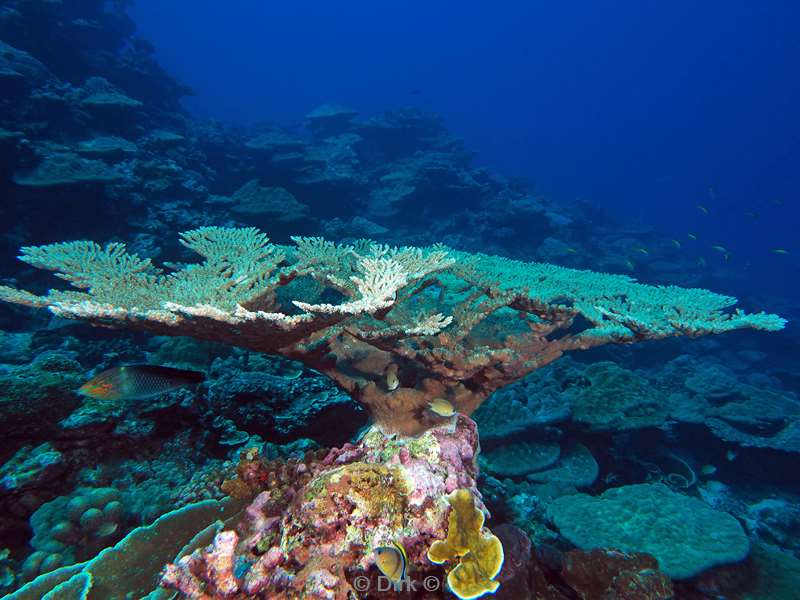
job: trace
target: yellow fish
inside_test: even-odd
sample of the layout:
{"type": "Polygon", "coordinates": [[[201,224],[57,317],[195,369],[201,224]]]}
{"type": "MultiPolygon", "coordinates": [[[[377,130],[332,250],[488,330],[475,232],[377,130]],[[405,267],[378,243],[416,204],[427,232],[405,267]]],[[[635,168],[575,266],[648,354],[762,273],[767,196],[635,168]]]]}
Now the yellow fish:
{"type": "Polygon", "coordinates": [[[673,239],[672,242],[675,246],[677,248],[681,248],[681,243],[677,240],[673,239]]]}
{"type": "Polygon", "coordinates": [[[443,398],[435,398],[428,403],[428,409],[433,413],[441,417],[449,418],[456,414],[456,411],[451,402],[443,398]]]}
{"type": "Polygon", "coordinates": [[[640,247],[636,249],[636,251],[645,255],[649,255],[649,254],[648,250],[642,247],[640,247]]]}
{"type": "Polygon", "coordinates": [[[141,364],[135,364],[107,369],[85,383],[79,388],[78,393],[91,398],[110,401],[140,399],[159,395],[182,387],[196,385],[202,382],[205,378],[205,374],[201,372],[173,368],[164,366],[141,364]]]}
{"type": "Polygon", "coordinates": [[[718,245],[714,245],[716,246],[712,246],[712,250],[713,249],[724,254],[728,252],[726,248],[722,246],[718,245]]]}
{"type": "Polygon", "coordinates": [[[689,239],[693,240],[697,240],[698,239],[697,236],[691,233],[688,233],[687,235],[689,239]]]}
{"type": "Polygon", "coordinates": [[[385,382],[384,381],[387,391],[394,391],[399,387],[400,383],[398,375],[398,365],[394,363],[390,363],[386,368],[384,372],[385,382]]]}
{"type": "Polygon", "coordinates": [[[382,546],[374,548],[375,563],[382,574],[394,584],[398,584],[405,579],[408,561],[406,552],[402,545],[396,542],[392,542],[390,546],[382,546]]]}
{"type": "Polygon", "coordinates": [[[704,214],[706,215],[710,213],[709,212],[708,210],[705,206],[698,204],[696,207],[704,214]]]}
{"type": "Polygon", "coordinates": [[[776,254],[786,255],[790,254],[788,253],[790,252],[784,249],[773,249],[772,252],[776,254]]]}

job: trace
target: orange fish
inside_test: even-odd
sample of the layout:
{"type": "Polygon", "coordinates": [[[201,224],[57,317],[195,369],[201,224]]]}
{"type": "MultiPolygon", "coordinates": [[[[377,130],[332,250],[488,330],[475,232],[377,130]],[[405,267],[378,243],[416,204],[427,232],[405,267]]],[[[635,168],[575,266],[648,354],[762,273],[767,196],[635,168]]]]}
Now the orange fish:
{"type": "Polygon", "coordinates": [[[162,394],[182,387],[196,385],[205,380],[205,373],[155,365],[135,364],[126,366],[110,368],[100,373],[79,388],[78,393],[96,399],[113,401],[145,398],[162,394]]]}

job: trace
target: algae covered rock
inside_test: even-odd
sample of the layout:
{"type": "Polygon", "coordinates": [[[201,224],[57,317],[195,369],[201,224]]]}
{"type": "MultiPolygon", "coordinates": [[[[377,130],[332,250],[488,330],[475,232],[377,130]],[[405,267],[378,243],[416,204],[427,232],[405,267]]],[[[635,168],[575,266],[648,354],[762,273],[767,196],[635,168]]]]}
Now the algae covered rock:
{"type": "Polygon", "coordinates": [[[656,561],[651,555],[596,549],[591,551],[573,550],[562,554],[553,549],[547,550],[537,548],[534,564],[533,583],[536,595],[530,596],[538,600],[561,600],[568,598],[579,600],[672,600],[676,598],[672,582],[659,569],[656,561]],[[564,592],[566,583],[572,594],[568,596],[564,592]],[[553,568],[558,572],[558,578],[552,577],[553,568]]]}
{"type": "Polygon", "coordinates": [[[661,570],[674,580],[692,577],[714,566],[738,562],[747,557],[750,547],[749,541],[739,522],[731,515],[711,508],[699,500],[676,493],[661,484],[639,484],[610,489],[598,497],[579,494],[558,498],[550,506],[547,512],[564,537],[583,550],[598,548],[614,548],[627,552],[641,552],[651,554],[658,560],[661,570]]]}
{"type": "Polygon", "coordinates": [[[180,591],[186,598],[198,591],[208,594],[226,584],[230,597],[346,598],[356,595],[350,583],[356,574],[366,578],[377,577],[373,549],[395,542],[403,546],[409,562],[408,577],[421,587],[425,576],[443,577],[444,570],[425,556],[435,539],[447,547],[437,557],[448,564],[451,587],[478,585],[495,590],[502,559],[502,545],[484,526],[483,504],[475,486],[477,433],[474,423],[460,414],[453,421],[433,428],[416,438],[388,437],[373,425],[357,443],[329,451],[322,460],[299,465],[285,487],[268,487],[255,498],[234,529],[217,536],[213,545],[165,568],[162,585],[180,591]],[[224,573],[210,566],[220,564],[219,558],[236,567],[224,573]],[[238,535],[245,536],[239,544],[234,543],[238,535]]]}
{"type": "Polygon", "coordinates": [[[64,472],[67,466],[63,454],[56,449],[48,441],[37,446],[27,445],[22,447],[7,461],[0,468],[0,493],[42,486],[53,480],[64,472]]]}
{"type": "Polygon", "coordinates": [[[0,419],[4,427],[4,435],[23,437],[31,432],[41,432],[50,428],[55,429],[58,421],[68,415],[80,402],[79,398],[74,392],[84,380],[83,368],[74,358],[71,353],[59,351],[47,351],[40,354],[30,363],[0,370],[0,419]]]}

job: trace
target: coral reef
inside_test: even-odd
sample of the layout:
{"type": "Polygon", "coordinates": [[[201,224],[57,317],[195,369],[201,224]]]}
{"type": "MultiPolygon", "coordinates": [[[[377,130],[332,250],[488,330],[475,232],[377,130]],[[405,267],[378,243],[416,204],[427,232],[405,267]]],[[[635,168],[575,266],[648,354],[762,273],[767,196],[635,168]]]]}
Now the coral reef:
{"type": "Polygon", "coordinates": [[[348,107],[327,104],[309,112],[302,126],[232,126],[197,120],[178,102],[189,90],[158,67],[152,45],[137,36],[124,2],[7,0],[0,7],[0,190],[2,293],[5,298],[51,308],[50,313],[0,302],[0,570],[0,595],[22,586],[12,599],[170,597],[174,590],[152,590],[166,562],[165,582],[190,597],[247,597],[251,588],[268,597],[337,597],[364,576],[374,591],[381,579],[371,550],[397,541],[408,553],[410,583],[430,577],[466,597],[465,579],[500,598],[665,600],[719,597],[786,600],[797,590],[799,406],[795,332],[631,346],[633,342],[746,328],[779,329],[782,319],[733,311],[734,299],[697,289],[645,286],[636,281],[730,290],[748,306],[772,304],[784,317],[800,315],[793,299],[770,298],[741,273],[739,260],[700,263],[703,242],[681,249],[654,228],[619,224],[588,203],[553,201],[537,193],[534,185],[472,165],[473,154],[433,115],[407,108],[369,118],[348,107]],[[207,385],[141,401],[98,404],[73,393],[93,373],[132,361],[206,371],[207,385]],[[470,552],[436,566],[427,553],[450,539],[460,497],[478,521],[491,511],[491,532],[501,541],[505,562],[497,577],[482,577],[470,552]],[[702,532],[675,534],[706,520],[730,524],[730,545],[721,555],[702,532]],[[440,418],[427,408],[438,397],[476,419],[483,449],[476,472],[477,432],[465,417],[440,418]],[[46,267],[79,289],[42,295],[46,277],[30,266],[46,267]],[[12,262],[17,246],[99,236],[113,244],[79,242],[24,248],[22,266],[12,262]],[[649,517],[661,536],[626,536],[649,517]],[[743,552],[745,532],[753,549],[747,561],[712,567],[743,552]],[[555,518],[573,504],[596,512],[555,518]],[[188,231],[179,242],[160,238],[165,231],[188,231]],[[513,261],[465,250],[561,265],[513,261]],[[703,519],[679,519],[684,506],[703,519]],[[63,315],[103,326],[92,329],[63,315]],[[588,349],[556,360],[565,350],[588,349]],[[364,434],[370,415],[379,423],[364,434]],[[269,228],[267,237],[247,226],[269,228]]]}
{"type": "Polygon", "coordinates": [[[537,471],[541,471],[553,465],[560,457],[560,446],[556,443],[538,443],[530,441],[522,441],[500,446],[492,451],[481,456],[481,467],[497,477],[517,477],[526,475],[537,471]]]}
{"type": "Polygon", "coordinates": [[[29,436],[32,428],[40,435],[48,429],[54,429],[58,421],[68,415],[81,402],[74,392],[83,380],[83,368],[76,359],[76,354],[67,352],[50,351],[39,354],[29,363],[16,366],[0,371],[0,418],[4,424],[4,434],[12,438],[29,436]]]}
{"type": "Polygon", "coordinates": [[[24,491],[45,486],[63,473],[67,468],[63,454],[54,447],[48,441],[35,447],[31,446],[23,446],[6,462],[0,468],[0,489],[5,493],[19,494],[24,491]]]}
{"type": "Polygon", "coordinates": [[[600,362],[588,366],[583,373],[587,384],[574,386],[567,394],[572,408],[572,420],[594,431],[620,431],[648,427],[658,427],[665,422],[667,415],[667,406],[666,399],[644,379],[612,362],[600,362]]]}
{"type": "Polygon", "coordinates": [[[560,386],[553,385],[552,376],[553,369],[543,369],[534,373],[495,392],[474,412],[473,417],[478,425],[483,441],[503,440],[517,434],[534,433],[549,425],[565,421],[570,417],[571,409],[570,404],[564,400],[560,386]]]}

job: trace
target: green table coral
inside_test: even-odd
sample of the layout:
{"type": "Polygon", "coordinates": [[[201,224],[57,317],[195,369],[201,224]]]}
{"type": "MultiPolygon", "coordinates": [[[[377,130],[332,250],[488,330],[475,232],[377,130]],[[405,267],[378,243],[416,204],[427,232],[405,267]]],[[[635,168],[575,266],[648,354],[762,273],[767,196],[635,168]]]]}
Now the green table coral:
{"type": "Polygon", "coordinates": [[[737,562],[747,557],[750,549],[749,541],[739,522],[731,515],[711,508],[700,500],[674,492],[662,484],[639,484],[610,489],[598,497],[580,494],[558,498],[549,506],[548,514],[564,537],[581,549],[614,548],[627,552],[644,552],[656,557],[663,572],[673,579],[684,579],[692,577],[714,566],[737,562]]]}
{"type": "MultiPolygon", "coordinates": [[[[74,290],[53,290],[42,296],[0,285],[0,300],[35,307],[47,307],[57,316],[83,320],[100,326],[141,329],[155,334],[185,336],[225,343],[294,359],[331,377],[341,388],[368,407],[373,418],[385,432],[416,435],[440,422],[427,408],[430,401],[441,397],[468,416],[492,393],[570,352],[604,344],[719,333],[745,328],[773,331],[782,329],[786,321],[777,315],[731,309],[737,299],[698,289],[643,285],[627,277],[461,252],[442,246],[393,248],[364,239],[350,246],[315,238],[294,237],[292,246],[274,245],[265,234],[253,228],[205,227],[181,234],[181,243],[203,259],[169,272],[127,251],[124,244],[77,241],[22,248],[21,259],[70,283],[74,290]]],[[[647,404],[643,418],[650,424],[663,410],[647,404]]]]}

